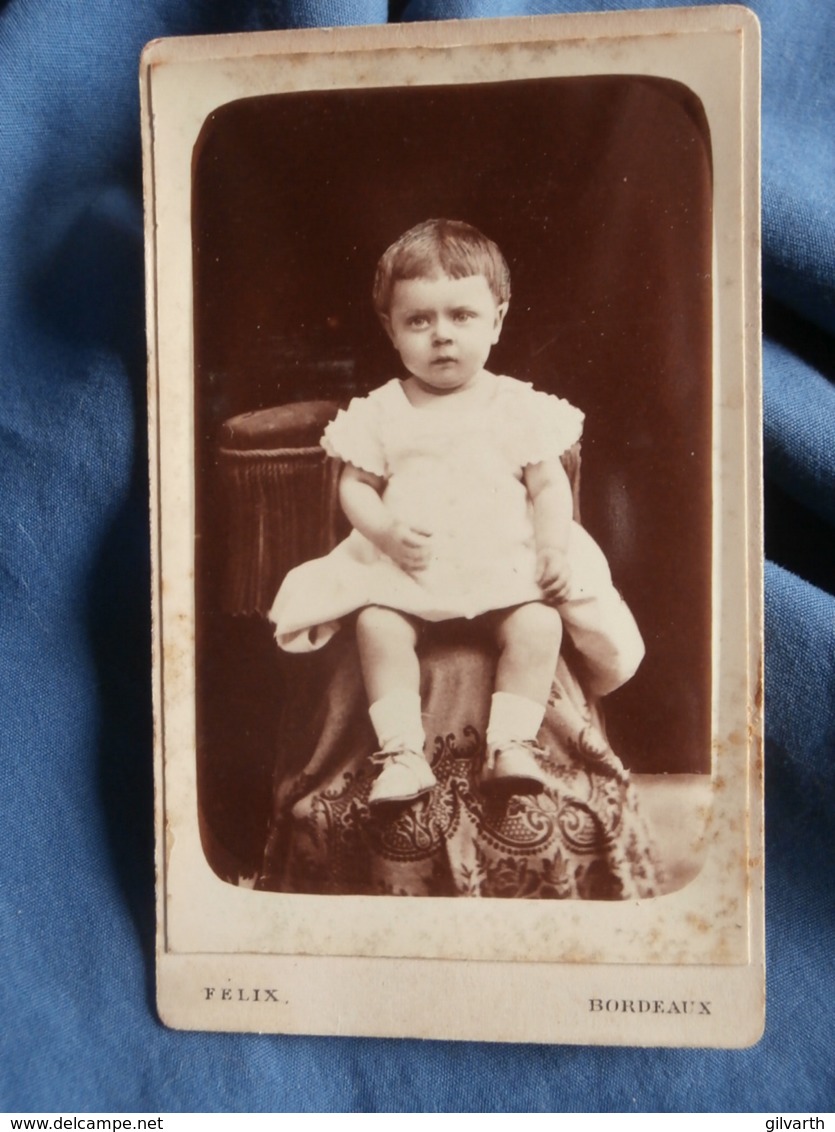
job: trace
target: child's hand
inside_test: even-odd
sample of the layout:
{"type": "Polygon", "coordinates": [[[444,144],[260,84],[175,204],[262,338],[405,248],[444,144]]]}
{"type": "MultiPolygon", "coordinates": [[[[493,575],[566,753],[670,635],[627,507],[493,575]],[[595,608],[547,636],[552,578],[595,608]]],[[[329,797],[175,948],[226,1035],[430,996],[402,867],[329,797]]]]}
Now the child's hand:
{"type": "Polygon", "coordinates": [[[542,591],[544,601],[550,605],[558,605],[567,595],[570,579],[570,568],[566,554],[559,547],[543,547],[537,553],[537,581],[542,591]]]}
{"type": "Polygon", "coordinates": [[[419,573],[429,565],[431,535],[400,521],[396,521],[381,541],[380,549],[392,559],[401,569],[410,574],[419,573]]]}

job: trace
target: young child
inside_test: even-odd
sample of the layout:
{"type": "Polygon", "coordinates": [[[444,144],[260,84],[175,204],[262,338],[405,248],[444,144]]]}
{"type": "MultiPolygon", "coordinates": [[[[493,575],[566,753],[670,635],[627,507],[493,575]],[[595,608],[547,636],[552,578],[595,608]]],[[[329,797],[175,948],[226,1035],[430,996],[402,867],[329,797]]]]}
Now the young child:
{"type": "Polygon", "coordinates": [[[607,562],[595,542],[572,518],[572,491],[559,457],[581,436],[583,414],[565,401],[484,368],[493,345],[498,341],[510,299],[509,269],[498,247],[473,227],[459,221],[429,220],[406,232],[382,255],[375,278],[373,303],[407,372],[340,411],[321,439],[327,454],[344,462],[339,488],[341,505],[354,530],[327,556],[289,572],[270,611],[279,644],[290,652],[320,648],[338,629],[340,619],[354,612],[363,677],[380,751],[372,758],[381,766],[369,798],[371,804],[411,800],[431,790],[436,780],[424,756],[417,646],[425,621],[483,617],[499,652],[488,726],[482,788],[527,794],[542,790],[545,780],[536,741],[566,629],[585,660],[591,692],[604,695],[630,678],[643,657],[643,642],[631,613],[612,584],[607,562]]]}

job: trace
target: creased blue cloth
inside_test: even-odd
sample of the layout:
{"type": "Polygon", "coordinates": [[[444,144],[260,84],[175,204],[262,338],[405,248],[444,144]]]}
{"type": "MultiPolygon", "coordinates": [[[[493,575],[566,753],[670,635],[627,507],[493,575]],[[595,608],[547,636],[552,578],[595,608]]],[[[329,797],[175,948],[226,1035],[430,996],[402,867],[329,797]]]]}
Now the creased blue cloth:
{"type": "Polygon", "coordinates": [[[506,0],[369,0],[223,0],[210,6],[193,0],[89,0],[73,5],[46,0],[9,0],[0,7],[0,662],[2,892],[0,896],[0,1108],[10,1110],[319,1111],[830,1110],[835,1098],[835,904],[833,900],[835,778],[835,179],[835,5],[818,0],[757,0],[764,38],[764,200],[767,699],[768,1027],[761,1045],[744,1052],[622,1050],[174,1033],[158,1024],[152,998],[152,813],[142,225],[137,67],[141,46],[152,37],[298,26],[621,9],[628,4],[506,0]]]}

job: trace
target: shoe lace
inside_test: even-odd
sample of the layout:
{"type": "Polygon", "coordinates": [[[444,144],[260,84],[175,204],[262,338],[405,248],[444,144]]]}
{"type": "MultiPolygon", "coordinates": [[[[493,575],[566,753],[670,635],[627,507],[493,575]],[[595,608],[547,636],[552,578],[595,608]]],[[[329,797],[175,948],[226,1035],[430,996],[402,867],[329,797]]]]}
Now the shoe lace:
{"type": "Polygon", "coordinates": [[[485,760],[485,768],[489,773],[494,770],[497,755],[507,750],[514,749],[523,748],[533,755],[537,756],[545,757],[546,753],[543,747],[534,739],[525,739],[508,743],[500,747],[488,747],[485,760]]]}
{"type": "Polygon", "coordinates": [[[389,762],[399,763],[406,766],[412,758],[424,758],[421,754],[405,746],[389,750],[382,750],[372,753],[369,757],[369,761],[375,765],[383,765],[389,762]]]}

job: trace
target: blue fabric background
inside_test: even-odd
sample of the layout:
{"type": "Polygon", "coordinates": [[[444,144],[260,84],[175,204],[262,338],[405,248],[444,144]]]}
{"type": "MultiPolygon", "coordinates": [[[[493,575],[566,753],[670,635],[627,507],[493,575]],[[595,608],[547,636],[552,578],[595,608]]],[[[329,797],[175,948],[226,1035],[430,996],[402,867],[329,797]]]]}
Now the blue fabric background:
{"type": "Polygon", "coordinates": [[[157,1023],[152,1000],[153,883],[141,190],[137,68],[141,46],[155,36],[299,26],[626,8],[627,3],[505,0],[298,0],[221,0],[209,6],[194,0],[8,0],[0,5],[0,651],[0,841],[1,849],[0,1108],[10,1110],[325,1111],[818,1110],[834,1107],[835,913],[832,866],[835,855],[835,358],[835,6],[825,0],[756,0],[764,38],[765,435],[767,527],[767,812],[769,1016],[761,1045],[745,1052],[590,1049],[174,1033],[157,1023]]]}

